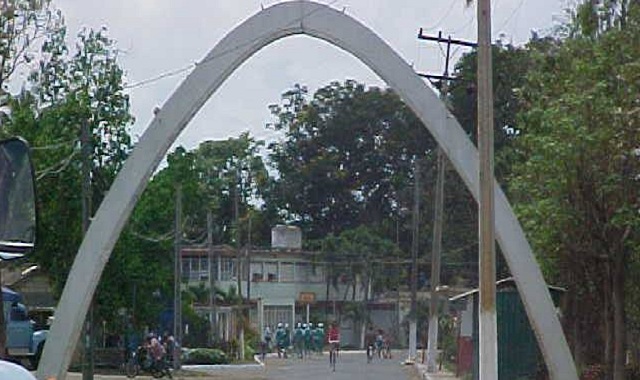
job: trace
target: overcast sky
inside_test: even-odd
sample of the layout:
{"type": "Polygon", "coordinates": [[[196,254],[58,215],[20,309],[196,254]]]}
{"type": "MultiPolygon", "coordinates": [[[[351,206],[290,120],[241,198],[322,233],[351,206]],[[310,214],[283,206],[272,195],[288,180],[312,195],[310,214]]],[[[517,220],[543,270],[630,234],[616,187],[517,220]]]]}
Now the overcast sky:
{"type": "MultiPolygon", "coordinates": [[[[121,50],[120,63],[126,73],[127,83],[133,84],[187,67],[203,58],[224,35],[260,9],[280,2],[269,0],[55,0],[54,4],[62,10],[71,35],[75,35],[82,26],[97,28],[105,25],[121,50]]],[[[368,85],[385,86],[376,75],[352,56],[324,42],[303,36],[285,38],[265,48],[240,67],[207,103],[181,135],[177,143],[190,149],[207,139],[226,139],[247,130],[260,139],[273,139],[275,134],[264,127],[270,119],[267,105],[278,101],[282,92],[296,83],[306,84],[311,92],[333,80],[355,79],[368,85]]],[[[463,0],[320,0],[344,11],[366,25],[379,35],[408,62],[421,72],[442,73],[444,64],[442,52],[436,44],[418,41],[416,37],[419,28],[423,27],[426,33],[437,34],[439,30],[456,38],[476,40],[475,7],[467,8],[463,0]]],[[[533,30],[544,32],[551,28],[563,14],[567,0],[493,0],[493,34],[495,39],[502,34],[515,43],[525,43],[533,30]]],[[[130,89],[132,108],[136,121],[131,131],[137,140],[150,122],[154,106],[161,106],[189,71],[130,89]]],[[[458,58],[463,50],[453,50],[458,58]]]]}

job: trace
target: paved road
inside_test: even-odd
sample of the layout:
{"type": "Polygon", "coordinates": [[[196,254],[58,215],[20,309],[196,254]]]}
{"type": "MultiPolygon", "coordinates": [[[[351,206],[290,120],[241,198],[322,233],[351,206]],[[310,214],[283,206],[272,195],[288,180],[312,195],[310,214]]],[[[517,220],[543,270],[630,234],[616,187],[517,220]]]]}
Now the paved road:
{"type": "MultiPolygon", "coordinates": [[[[174,379],[197,380],[293,380],[299,379],[308,380],[357,380],[361,379],[382,380],[420,380],[414,367],[401,365],[400,360],[405,357],[397,354],[394,359],[386,360],[374,360],[371,364],[366,364],[366,357],[364,353],[349,353],[341,352],[336,367],[336,372],[332,372],[328,363],[328,355],[301,360],[291,358],[284,360],[276,358],[268,358],[264,367],[258,366],[252,366],[242,369],[219,369],[203,374],[191,373],[187,376],[179,373],[175,374],[174,379]]],[[[125,376],[100,376],[96,375],[94,380],[116,380],[125,379],[125,376]]],[[[80,380],[81,376],[74,374],[69,376],[67,380],[80,380]]],[[[138,377],[138,379],[149,379],[146,377],[138,377]]]]}
{"type": "Polygon", "coordinates": [[[313,357],[304,361],[293,359],[288,360],[284,363],[279,363],[277,358],[267,360],[266,366],[267,380],[284,380],[301,379],[310,380],[321,379],[344,380],[356,380],[361,379],[382,380],[392,379],[396,380],[409,379],[409,372],[405,366],[401,365],[397,355],[396,358],[387,360],[376,359],[371,363],[367,364],[365,353],[353,353],[341,352],[336,365],[336,371],[332,372],[328,362],[328,354],[318,357],[313,357]]]}

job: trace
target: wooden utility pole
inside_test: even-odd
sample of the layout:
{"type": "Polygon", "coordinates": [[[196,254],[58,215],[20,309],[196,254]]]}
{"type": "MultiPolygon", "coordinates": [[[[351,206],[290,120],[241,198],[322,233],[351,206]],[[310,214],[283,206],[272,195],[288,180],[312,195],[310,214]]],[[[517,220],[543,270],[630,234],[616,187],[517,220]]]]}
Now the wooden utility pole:
{"type": "Polygon", "coordinates": [[[417,257],[419,246],[419,231],[420,183],[420,158],[416,158],[414,169],[414,202],[412,216],[412,242],[411,253],[412,257],[411,278],[411,303],[410,314],[409,337],[409,361],[415,361],[417,354],[417,286],[418,268],[417,257]]]}
{"type": "MultiPolygon", "coordinates": [[[[428,372],[437,372],[438,322],[438,310],[439,302],[438,289],[440,282],[443,219],[445,170],[448,160],[441,148],[438,146],[437,161],[437,174],[434,205],[434,223],[432,247],[431,274],[431,295],[430,299],[429,318],[427,366],[428,372]]],[[[462,40],[442,37],[442,31],[436,36],[431,36],[424,34],[421,28],[418,34],[418,39],[434,42],[447,44],[445,60],[445,67],[443,75],[436,75],[421,73],[417,74],[432,81],[439,80],[441,84],[440,91],[440,96],[446,106],[450,80],[458,79],[449,75],[450,51],[452,45],[456,45],[468,47],[477,47],[476,43],[462,40]]]]}
{"type": "Polygon", "coordinates": [[[490,0],[477,0],[478,32],[478,126],[479,174],[480,189],[479,196],[479,276],[480,280],[479,297],[479,371],[481,380],[489,379],[494,380],[498,378],[497,359],[496,283],[494,179],[493,160],[493,101],[490,0]]]}
{"type": "MultiPolygon", "coordinates": [[[[181,257],[180,253],[181,249],[182,229],[182,188],[181,184],[177,184],[176,188],[175,213],[175,219],[174,256],[174,338],[177,346],[181,347],[183,343],[182,334],[182,321],[181,282],[181,257]]],[[[173,356],[174,364],[174,369],[180,369],[180,354],[179,350],[174,350],[173,356]]]]}
{"type": "MultiPolygon", "coordinates": [[[[82,188],[81,192],[82,204],[82,235],[84,237],[89,227],[91,211],[91,149],[89,123],[85,119],[81,127],[81,150],[82,162],[81,166],[82,178],[82,188]]],[[[83,380],[93,380],[94,364],[93,356],[94,350],[93,331],[94,333],[93,322],[93,300],[85,319],[84,352],[82,371],[82,376],[83,380]]]]}
{"type": "Polygon", "coordinates": [[[247,211],[248,225],[247,245],[246,256],[246,263],[247,269],[246,267],[247,277],[247,301],[250,302],[251,298],[251,255],[252,233],[252,228],[251,211],[247,211]]]}
{"type": "Polygon", "coordinates": [[[241,240],[241,236],[239,222],[239,203],[240,181],[240,176],[239,169],[236,169],[235,183],[234,188],[234,224],[235,228],[236,250],[236,262],[237,266],[236,270],[237,276],[237,286],[238,296],[242,299],[242,273],[241,240]]]}
{"type": "MultiPolygon", "coordinates": [[[[444,190],[446,157],[440,146],[437,150],[437,173],[435,193],[433,241],[432,242],[431,285],[430,296],[429,319],[427,354],[427,368],[428,372],[433,372],[437,371],[438,342],[439,318],[438,311],[439,305],[438,288],[440,284],[442,233],[443,226],[444,190]]],[[[447,43],[445,67],[443,77],[446,78],[450,75],[448,71],[450,57],[451,37],[447,43]]],[[[443,78],[440,93],[441,98],[447,105],[448,85],[448,80],[443,78]]]]}
{"type": "Polygon", "coordinates": [[[210,209],[207,213],[207,244],[208,252],[209,274],[209,304],[210,312],[209,325],[210,331],[209,338],[209,342],[212,347],[216,339],[215,333],[216,325],[216,318],[215,305],[216,301],[215,282],[215,278],[216,272],[213,267],[217,265],[214,257],[213,240],[213,215],[210,209]]]}

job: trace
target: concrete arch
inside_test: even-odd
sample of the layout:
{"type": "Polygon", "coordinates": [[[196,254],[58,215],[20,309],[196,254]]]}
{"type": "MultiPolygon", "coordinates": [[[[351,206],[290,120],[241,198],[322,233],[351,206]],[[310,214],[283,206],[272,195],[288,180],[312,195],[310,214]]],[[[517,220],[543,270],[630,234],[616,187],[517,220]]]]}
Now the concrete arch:
{"type": "MultiPolygon", "coordinates": [[[[94,291],[115,244],[138,199],[146,186],[153,172],[171,145],[196,113],[227,78],[244,62],[262,48],[279,39],[296,34],[303,34],[324,40],[352,54],[368,66],[399,94],[429,129],[476,198],[479,191],[477,151],[460,126],[436,95],[392,49],[372,31],[354,19],[327,6],[303,0],[283,3],[268,8],[251,17],[234,29],[214,47],[172,95],[149,125],[103,201],[80,248],[65,286],[38,372],[38,379],[48,379],[53,376],[60,380],[64,378],[94,291]]],[[[496,184],[495,197],[497,238],[517,284],[552,378],[564,380],[577,380],[575,365],[540,270],[522,229],[500,187],[496,184]]]]}

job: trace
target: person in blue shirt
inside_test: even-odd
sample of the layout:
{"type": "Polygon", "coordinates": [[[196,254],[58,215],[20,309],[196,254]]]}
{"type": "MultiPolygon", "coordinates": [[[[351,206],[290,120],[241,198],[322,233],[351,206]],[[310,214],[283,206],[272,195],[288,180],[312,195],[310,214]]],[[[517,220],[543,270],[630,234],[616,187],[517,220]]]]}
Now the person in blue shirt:
{"type": "Polygon", "coordinates": [[[281,357],[287,358],[287,354],[286,349],[288,345],[289,344],[285,341],[287,340],[287,336],[286,332],[282,323],[278,323],[276,331],[276,340],[278,355],[279,359],[281,357]]]}
{"type": "Polygon", "coordinates": [[[304,338],[305,352],[305,356],[309,356],[313,349],[312,340],[313,323],[308,323],[304,332],[304,338]]]}
{"type": "Polygon", "coordinates": [[[303,358],[304,348],[304,332],[302,324],[298,322],[295,329],[293,337],[293,344],[296,352],[299,358],[301,359],[303,358]]]}
{"type": "Polygon", "coordinates": [[[318,323],[318,324],[314,332],[314,337],[315,351],[321,355],[322,355],[325,338],[324,326],[323,323],[318,323]]]}

